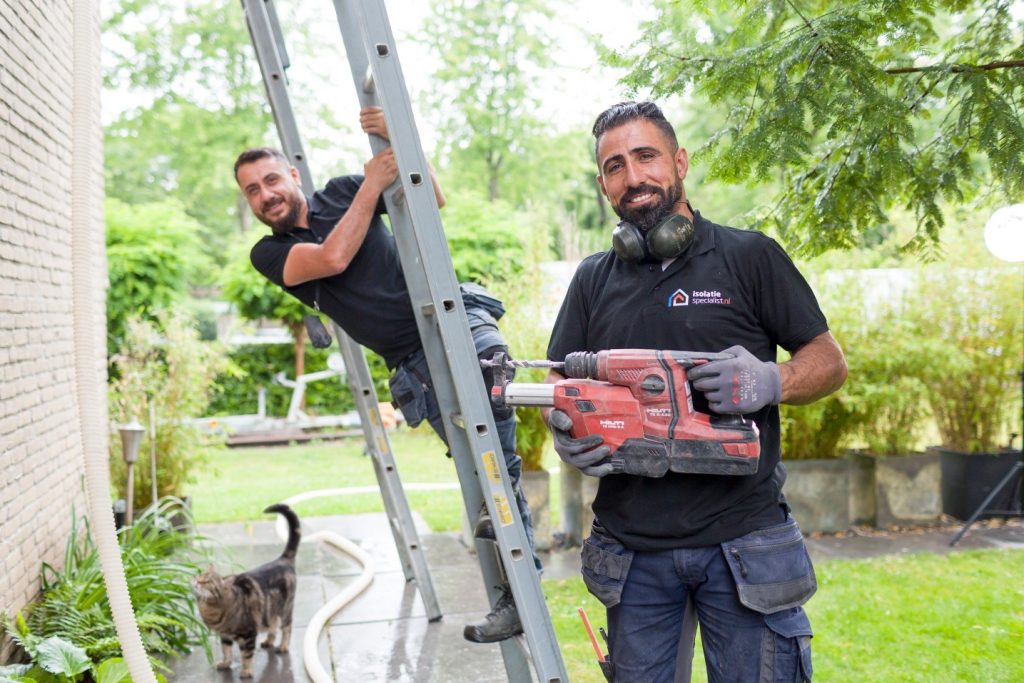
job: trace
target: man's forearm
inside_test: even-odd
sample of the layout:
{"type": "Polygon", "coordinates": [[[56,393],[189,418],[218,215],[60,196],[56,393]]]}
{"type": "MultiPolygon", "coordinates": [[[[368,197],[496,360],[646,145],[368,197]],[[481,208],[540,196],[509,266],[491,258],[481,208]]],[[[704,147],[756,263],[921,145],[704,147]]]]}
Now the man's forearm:
{"type": "Polygon", "coordinates": [[[806,404],[827,396],[841,387],[847,376],[847,366],[842,350],[830,332],[825,332],[813,339],[795,352],[790,361],[779,364],[782,393],[780,402],[792,404],[806,404]]]}
{"type": "Polygon", "coordinates": [[[322,245],[325,257],[339,273],[346,269],[362,245],[380,198],[380,192],[364,183],[357,192],[351,205],[335,226],[322,245]]]}
{"type": "Polygon", "coordinates": [[[294,286],[309,281],[339,274],[345,270],[361,247],[373,217],[379,194],[375,189],[364,184],[357,192],[351,205],[322,244],[303,243],[297,244],[290,250],[284,268],[283,277],[286,286],[294,286]]]}

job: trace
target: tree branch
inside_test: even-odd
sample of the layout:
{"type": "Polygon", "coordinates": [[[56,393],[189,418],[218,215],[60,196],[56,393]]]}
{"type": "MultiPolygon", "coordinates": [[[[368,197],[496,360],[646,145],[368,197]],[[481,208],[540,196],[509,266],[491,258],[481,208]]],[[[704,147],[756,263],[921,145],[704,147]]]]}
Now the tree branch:
{"type": "Polygon", "coordinates": [[[807,28],[811,31],[812,36],[817,37],[817,32],[814,28],[809,20],[804,16],[796,5],[791,0],[787,0],[787,2],[794,11],[800,18],[804,23],[807,28]]]}
{"type": "Polygon", "coordinates": [[[904,74],[943,70],[947,70],[956,73],[960,73],[972,71],[985,71],[1006,68],[1020,68],[1024,67],[1024,60],[1011,60],[1009,61],[996,61],[981,65],[963,65],[959,64],[947,65],[936,65],[920,67],[902,67],[886,69],[884,71],[889,74],[904,74]]]}

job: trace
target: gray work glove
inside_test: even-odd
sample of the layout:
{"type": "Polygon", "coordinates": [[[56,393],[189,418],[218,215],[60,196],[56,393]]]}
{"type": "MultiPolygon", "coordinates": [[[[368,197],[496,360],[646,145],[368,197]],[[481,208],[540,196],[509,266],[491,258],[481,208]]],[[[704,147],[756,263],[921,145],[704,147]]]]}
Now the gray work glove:
{"type": "Polygon", "coordinates": [[[734,358],[712,361],[689,370],[688,377],[694,388],[705,393],[711,409],[719,414],[744,414],[754,412],[768,405],[778,404],[781,399],[781,377],[776,363],[760,361],[744,348],[737,345],[725,350],[724,354],[732,354],[734,358]]]}
{"type": "Polygon", "coordinates": [[[613,466],[609,460],[610,448],[603,444],[603,437],[593,434],[578,439],[571,436],[572,421],[569,415],[563,411],[555,409],[549,414],[548,425],[553,434],[555,450],[563,461],[576,467],[589,476],[601,477],[613,472],[613,466]]]}

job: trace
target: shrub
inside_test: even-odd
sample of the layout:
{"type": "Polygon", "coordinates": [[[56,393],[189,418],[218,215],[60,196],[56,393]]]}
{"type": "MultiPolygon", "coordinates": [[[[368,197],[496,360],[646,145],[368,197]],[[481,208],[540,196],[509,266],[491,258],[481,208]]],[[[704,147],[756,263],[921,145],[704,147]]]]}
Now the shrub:
{"type": "MultiPolygon", "coordinates": [[[[212,379],[228,365],[223,349],[215,343],[202,342],[192,321],[180,311],[159,312],[156,324],[137,318],[128,319],[125,338],[119,352],[110,359],[118,377],[108,387],[111,420],[115,426],[135,418],[147,426],[135,469],[135,510],[152,503],[150,465],[150,406],[154,409],[156,420],[157,496],[184,496],[183,485],[193,480],[195,468],[207,461],[209,452],[220,446],[220,442],[211,441],[187,420],[204,415],[210,399],[212,379]]],[[[110,437],[111,481],[124,482],[126,468],[121,453],[120,438],[115,430],[110,437]]]]}
{"type": "Polygon", "coordinates": [[[127,319],[138,316],[152,321],[159,311],[185,299],[189,284],[195,283],[209,266],[210,258],[203,250],[201,236],[202,226],[189,216],[180,202],[170,199],[154,203],[130,205],[115,199],[108,199],[105,205],[106,250],[109,267],[109,288],[107,293],[108,351],[112,354],[123,341],[127,319]]]}
{"type": "Polygon", "coordinates": [[[921,378],[928,365],[927,356],[922,353],[922,342],[909,317],[913,308],[913,292],[899,292],[897,283],[910,281],[912,274],[908,271],[865,270],[845,275],[836,290],[844,293],[844,304],[835,307],[834,332],[845,353],[850,379],[839,392],[839,397],[850,411],[849,430],[869,452],[879,455],[909,454],[919,447],[923,429],[930,417],[925,386],[921,378]]]}
{"type": "Polygon", "coordinates": [[[979,270],[928,269],[919,275],[913,317],[914,331],[922,343],[923,365],[922,380],[926,388],[943,447],[966,452],[994,452],[1019,418],[1021,351],[1024,346],[1024,309],[1021,305],[1021,267],[1003,269],[979,270]]]}
{"type": "MultiPolygon", "coordinates": [[[[540,314],[539,305],[543,298],[544,277],[538,267],[527,267],[516,278],[494,284],[505,303],[507,312],[499,322],[512,357],[522,359],[544,359],[550,331],[540,314]]],[[[538,407],[516,407],[517,423],[517,452],[523,460],[523,469],[527,471],[543,469],[542,458],[550,433],[538,407]]],[[[546,227],[538,220],[529,220],[521,237],[526,263],[537,264],[550,256],[549,237],[546,227]]],[[[543,382],[548,371],[539,369],[518,369],[515,382],[543,382]]]]}
{"type": "MultiPolygon", "coordinates": [[[[208,648],[208,630],[197,614],[191,594],[191,581],[210,560],[199,552],[196,543],[202,538],[188,531],[192,520],[179,499],[165,498],[139,516],[132,528],[119,530],[119,540],[127,585],[143,642],[155,668],[167,670],[161,658],[189,652],[196,644],[208,648]],[[173,518],[184,519],[184,524],[176,527],[169,521],[173,518]]],[[[44,562],[41,571],[41,597],[5,625],[9,633],[35,663],[57,674],[46,664],[54,651],[75,665],[65,675],[71,680],[89,668],[98,669],[102,663],[122,655],[114,625],[98,554],[87,519],[83,517],[75,521],[66,545],[64,564],[57,569],[44,562]]]]}
{"type": "MultiPolygon", "coordinates": [[[[208,410],[209,415],[239,415],[256,414],[258,406],[258,392],[261,387],[266,389],[266,409],[268,415],[284,417],[287,413],[293,390],[277,383],[273,379],[278,372],[286,371],[289,379],[294,379],[294,346],[285,343],[236,346],[229,354],[231,369],[220,374],[214,380],[216,390],[208,410]]],[[[344,377],[310,383],[306,390],[304,412],[313,415],[332,415],[344,413],[354,408],[354,402],[344,377]]],[[[339,351],[336,343],[326,349],[317,349],[308,344],[305,349],[305,371],[311,373],[326,369],[328,356],[339,351]]],[[[387,396],[388,371],[384,362],[377,354],[367,353],[367,360],[370,366],[372,379],[379,396],[387,396]]]]}
{"type": "Polygon", "coordinates": [[[916,271],[865,270],[831,275],[822,281],[822,307],[847,359],[850,380],[838,392],[810,406],[782,406],[784,457],[834,457],[854,439],[876,454],[892,455],[911,452],[921,444],[923,427],[934,419],[944,445],[957,451],[994,451],[1017,417],[1022,340],[1021,269],[963,270],[935,267],[916,271]]]}
{"type": "MultiPolygon", "coordinates": [[[[856,430],[859,417],[847,398],[848,383],[838,391],[813,403],[805,405],[784,404],[780,406],[781,452],[784,460],[837,458],[841,456],[846,444],[856,430]]],[[[845,339],[855,334],[862,321],[860,300],[848,296],[849,283],[846,278],[812,278],[812,282],[831,330],[850,361],[849,344],[845,339]]],[[[780,363],[787,361],[789,357],[783,352],[778,359],[780,363]]]]}
{"type": "Polygon", "coordinates": [[[840,396],[834,394],[816,402],[805,405],[793,405],[787,404],[780,407],[782,454],[784,460],[809,459],[824,459],[840,457],[843,453],[846,441],[851,436],[854,413],[840,396]]]}
{"type": "Polygon", "coordinates": [[[523,265],[530,263],[524,248],[523,232],[532,230],[527,216],[502,200],[490,201],[479,192],[472,191],[450,192],[442,217],[455,272],[459,281],[487,282],[496,286],[500,283],[510,283],[531,270],[523,265]]]}

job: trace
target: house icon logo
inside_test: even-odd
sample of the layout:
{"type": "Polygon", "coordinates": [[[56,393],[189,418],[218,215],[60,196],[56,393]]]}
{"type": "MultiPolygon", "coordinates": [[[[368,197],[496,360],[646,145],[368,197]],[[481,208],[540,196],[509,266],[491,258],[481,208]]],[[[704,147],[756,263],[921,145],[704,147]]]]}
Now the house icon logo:
{"type": "Polygon", "coordinates": [[[687,306],[689,303],[689,296],[683,289],[678,289],[671,294],[668,300],[668,307],[672,307],[687,306]]]}

